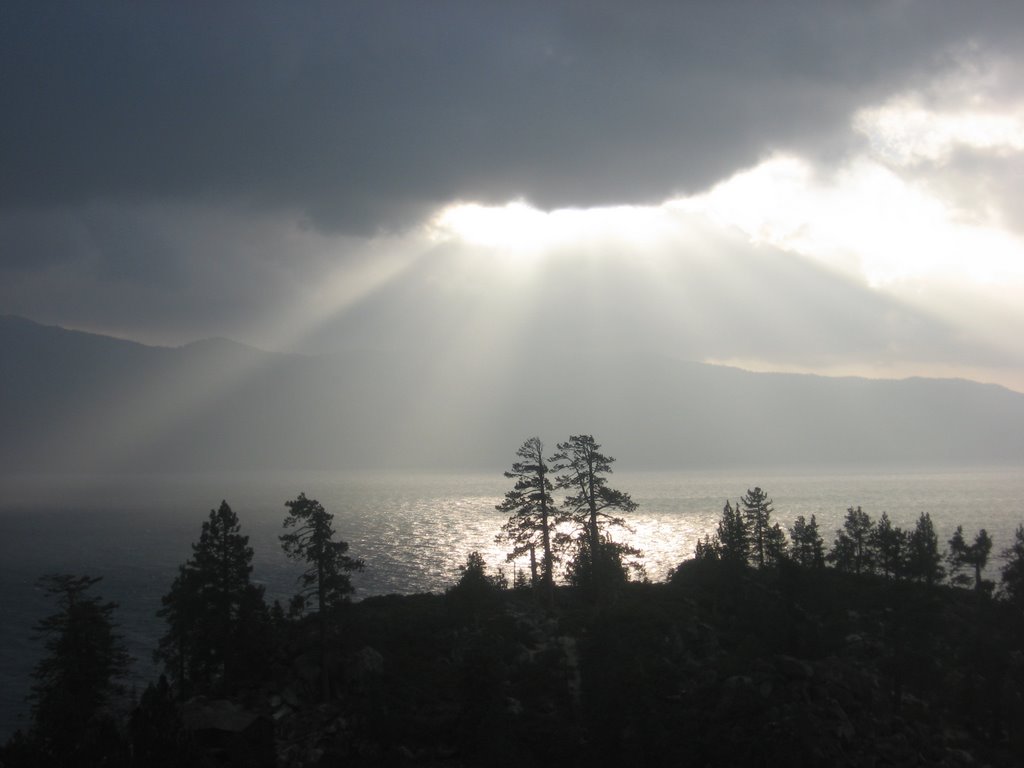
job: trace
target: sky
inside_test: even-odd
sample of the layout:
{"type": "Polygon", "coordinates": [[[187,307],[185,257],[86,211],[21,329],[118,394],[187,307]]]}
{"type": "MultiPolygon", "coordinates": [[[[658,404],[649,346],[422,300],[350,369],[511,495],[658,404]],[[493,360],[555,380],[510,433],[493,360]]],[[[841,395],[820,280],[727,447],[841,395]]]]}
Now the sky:
{"type": "Polygon", "coordinates": [[[1024,389],[1024,4],[1007,2],[564,2],[37,3],[15,1],[0,7],[0,313],[161,345],[222,336],[267,349],[325,353],[418,350],[437,366],[489,366],[573,354],[637,351],[763,370],[877,377],[962,377],[1024,389]]]}

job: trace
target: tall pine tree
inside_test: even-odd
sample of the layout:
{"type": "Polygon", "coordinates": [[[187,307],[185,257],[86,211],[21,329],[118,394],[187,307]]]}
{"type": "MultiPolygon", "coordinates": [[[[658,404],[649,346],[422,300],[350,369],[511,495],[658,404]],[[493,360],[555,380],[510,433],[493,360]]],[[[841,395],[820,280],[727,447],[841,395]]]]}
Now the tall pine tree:
{"type": "Polygon", "coordinates": [[[872,572],[874,567],[872,539],[874,525],[869,515],[859,507],[854,508],[849,506],[842,529],[837,529],[833,547],[826,558],[839,570],[859,574],[872,572]]]}
{"type": "Polygon", "coordinates": [[[505,477],[515,480],[514,488],[506,493],[504,500],[496,506],[497,511],[510,515],[498,539],[505,538],[511,543],[512,549],[508,556],[510,561],[530,553],[533,564],[533,554],[539,546],[542,552],[541,571],[541,580],[546,599],[550,602],[553,598],[555,553],[557,524],[563,520],[563,515],[556,510],[552,496],[553,484],[551,478],[551,469],[544,455],[544,445],[538,437],[531,437],[525,441],[516,453],[520,460],[513,463],[511,470],[504,472],[505,477]]]}
{"type": "Polygon", "coordinates": [[[56,600],[59,611],[37,623],[35,628],[43,642],[45,654],[33,671],[31,740],[42,765],[98,765],[113,758],[118,749],[119,739],[110,707],[123,688],[120,682],[131,661],[112,617],[117,605],[87,593],[101,578],[67,575],[48,575],[39,581],[48,596],[56,600]]]}
{"type": "MultiPolygon", "coordinates": [[[[767,564],[771,564],[772,558],[780,548],[778,538],[781,528],[777,533],[772,530],[771,512],[773,512],[772,501],[760,487],[756,487],[752,490],[748,490],[745,495],[741,497],[742,512],[747,524],[751,549],[751,558],[758,567],[763,567],[767,564]]],[[[784,535],[780,546],[784,549],[784,535]]]]}
{"type": "Polygon", "coordinates": [[[570,581],[576,584],[586,585],[600,593],[603,588],[625,580],[626,571],[622,560],[623,556],[639,557],[639,550],[611,540],[608,529],[614,527],[628,530],[625,519],[614,514],[615,511],[628,513],[635,511],[637,505],[627,493],[608,487],[607,475],[612,473],[611,465],[616,460],[600,452],[600,446],[591,435],[574,435],[566,442],[558,443],[556,453],[551,460],[557,473],[556,487],[569,492],[562,505],[568,517],[583,534],[577,543],[570,581]]]}
{"type": "Polygon", "coordinates": [[[348,555],[348,542],[334,540],[333,516],[315,499],[309,499],[301,492],[298,497],[285,503],[289,511],[283,524],[290,532],[280,536],[283,549],[289,558],[307,563],[306,570],[299,576],[302,589],[297,597],[306,605],[315,604],[319,631],[321,690],[324,701],[329,697],[329,682],[327,670],[327,635],[339,609],[349,601],[349,595],[354,591],[349,574],[363,569],[365,563],[348,555]]]}
{"type": "Polygon", "coordinates": [[[262,650],[259,646],[266,634],[266,614],[262,588],[252,584],[250,579],[253,550],[248,545],[248,536],[241,535],[239,519],[226,501],[222,501],[218,509],[210,511],[208,520],[203,522],[199,540],[192,545],[193,555],[180,569],[170,591],[162,598],[162,607],[158,614],[167,621],[168,631],[160,641],[157,658],[164,661],[182,697],[198,692],[231,691],[255,666],[254,658],[262,650]]]}

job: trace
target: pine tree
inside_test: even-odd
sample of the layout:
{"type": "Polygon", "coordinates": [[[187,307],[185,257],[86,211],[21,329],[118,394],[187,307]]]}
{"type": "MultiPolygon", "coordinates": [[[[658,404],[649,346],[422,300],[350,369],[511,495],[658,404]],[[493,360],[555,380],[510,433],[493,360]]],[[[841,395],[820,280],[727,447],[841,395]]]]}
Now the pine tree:
{"type": "Polygon", "coordinates": [[[809,522],[801,515],[795,521],[790,533],[792,542],[791,553],[792,559],[799,565],[809,568],[820,568],[824,566],[825,559],[823,539],[820,535],[816,518],[813,513],[809,522]]]}
{"type": "Polygon", "coordinates": [[[921,513],[916,523],[915,528],[910,534],[908,541],[907,572],[909,576],[931,585],[941,580],[945,572],[941,564],[943,556],[938,547],[938,538],[936,534],[929,513],[921,513]]]}
{"type": "Polygon", "coordinates": [[[321,677],[321,690],[324,701],[330,696],[326,662],[328,629],[337,610],[347,603],[353,590],[349,574],[363,569],[364,563],[347,555],[348,542],[334,540],[333,517],[317,500],[307,498],[303,492],[296,499],[284,502],[289,511],[282,526],[295,530],[280,536],[283,549],[289,558],[307,563],[307,568],[299,577],[302,588],[297,596],[304,606],[315,603],[318,617],[321,677]]]}
{"type": "Polygon", "coordinates": [[[871,537],[872,558],[878,570],[887,577],[900,577],[904,574],[908,545],[908,536],[902,528],[893,525],[887,513],[883,511],[881,518],[872,532],[871,537]]]}
{"type": "Polygon", "coordinates": [[[192,545],[193,555],[180,569],[170,591],[162,599],[162,608],[158,614],[168,622],[168,632],[160,641],[157,658],[163,660],[176,681],[181,697],[198,691],[230,690],[253,668],[253,657],[265,648],[256,647],[266,634],[266,616],[262,588],[250,583],[253,551],[248,545],[248,536],[241,535],[239,519],[226,501],[222,501],[218,509],[210,511],[208,520],[203,522],[199,540],[192,545]]]}
{"type": "Polygon", "coordinates": [[[766,566],[777,566],[787,558],[788,550],[788,546],[785,533],[777,521],[766,532],[764,542],[764,558],[766,566]]]}
{"type": "Polygon", "coordinates": [[[712,540],[711,536],[706,534],[703,540],[698,539],[695,547],[694,560],[720,560],[720,548],[717,540],[712,540]]]}
{"type": "Polygon", "coordinates": [[[993,583],[982,580],[982,572],[987,563],[992,547],[992,541],[985,529],[981,529],[976,536],[974,542],[968,546],[964,538],[962,525],[958,525],[954,534],[950,539],[947,560],[950,566],[950,580],[955,584],[966,584],[971,581],[970,577],[960,572],[965,568],[971,568],[973,572],[973,586],[976,591],[984,591],[986,582],[990,590],[993,583]]]}
{"type": "Polygon", "coordinates": [[[40,621],[35,628],[43,642],[45,654],[33,672],[31,737],[45,765],[91,765],[112,757],[111,753],[117,751],[119,740],[110,707],[123,688],[119,681],[129,668],[130,658],[112,617],[118,605],[87,593],[101,579],[87,576],[49,575],[38,580],[46,594],[57,601],[58,612],[40,621]]]}
{"type": "Polygon", "coordinates": [[[608,487],[606,475],[612,473],[611,465],[616,460],[600,452],[600,447],[591,435],[574,435],[566,442],[557,444],[557,453],[550,459],[557,474],[555,487],[573,492],[562,503],[567,517],[582,531],[582,538],[577,541],[574,570],[576,582],[588,584],[599,592],[603,578],[597,571],[606,567],[611,584],[620,581],[619,574],[625,572],[621,557],[627,553],[634,558],[641,556],[639,550],[611,541],[607,530],[612,527],[628,529],[624,519],[615,515],[610,511],[633,512],[638,507],[628,494],[608,487]],[[587,577],[579,574],[584,561],[593,572],[587,577]]]}
{"type": "Polygon", "coordinates": [[[752,490],[748,490],[740,500],[743,507],[743,515],[746,519],[751,549],[751,557],[756,565],[763,568],[769,562],[770,554],[767,550],[772,533],[771,513],[773,512],[772,501],[760,487],[756,487],[752,490]]]}
{"type": "Polygon", "coordinates": [[[510,562],[524,555],[533,553],[539,546],[542,555],[541,566],[541,579],[546,599],[550,602],[553,598],[555,547],[562,542],[560,538],[556,539],[556,525],[564,520],[564,515],[556,511],[552,496],[553,485],[550,478],[551,470],[545,457],[543,444],[538,437],[531,437],[525,441],[515,454],[520,458],[504,476],[515,481],[513,489],[507,492],[503,501],[495,509],[510,516],[497,539],[505,538],[511,543],[512,549],[507,558],[510,562]]]}
{"type": "Polygon", "coordinates": [[[873,568],[871,541],[873,524],[869,515],[858,506],[855,510],[853,507],[848,508],[842,529],[837,529],[833,547],[827,558],[839,570],[858,574],[871,572],[873,568]]]}
{"type": "Polygon", "coordinates": [[[747,565],[750,559],[751,549],[747,523],[740,511],[732,506],[727,499],[718,524],[717,533],[718,550],[721,560],[728,562],[747,565]]]}
{"type": "Polygon", "coordinates": [[[1008,600],[1020,608],[1024,609],[1024,523],[1016,528],[1013,544],[1001,553],[1004,563],[1001,572],[1002,590],[1008,600]]]}
{"type": "Polygon", "coordinates": [[[645,572],[639,560],[642,554],[638,549],[601,535],[596,559],[591,550],[589,537],[582,537],[578,543],[575,557],[567,564],[566,577],[569,584],[579,588],[586,594],[602,597],[612,596],[625,584],[630,580],[630,572],[642,580],[645,572]]]}

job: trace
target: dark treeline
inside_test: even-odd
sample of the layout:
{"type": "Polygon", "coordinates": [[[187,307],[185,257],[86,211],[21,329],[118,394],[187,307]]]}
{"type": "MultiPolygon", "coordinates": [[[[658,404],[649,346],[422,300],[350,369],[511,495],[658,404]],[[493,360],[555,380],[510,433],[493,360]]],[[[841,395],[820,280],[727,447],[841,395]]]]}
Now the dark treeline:
{"type": "Polygon", "coordinates": [[[251,581],[253,550],[226,500],[210,513],[163,599],[158,616],[165,628],[154,655],[164,673],[137,696],[124,688],[130,661],[116,623],[116,605],[93,594],[99,578],[51,574],[40,581],[57,610],[35,627],[46,652],[33,673],[30,726],[0,749],[0,766],[237,766],[650,764],[747,765],[1018,765],[1024,754],[1024,524],[1002,556],[999,584],[984,577],[995,544],[983,528],[971,537],[959,526],[943,550],[927,512],[908,531],[852,506],[828,547],[815,518],[798,517],[787,532],[775,518],[773,500],[758,486],[724,505],[716,531],[697,542],[695,556],[676,567],[662,584],[647,581],[641,552],[627,542],[636,501],[608,484],[614,461],[590,435],[573,435],[549,454],[536,436],[523,442],[506,477],[515,482],[496,509],[508,517],[497,538],[509,544],[508,561],[529,559],[511,582],[472,551],[444,595],[384,596],[353,602],[351,575],[365,566],[336,535],[331,513],[304,493],[287,502],[280,545],[303,568],[292,600],[268,604],[261,586],[251,581]]]}

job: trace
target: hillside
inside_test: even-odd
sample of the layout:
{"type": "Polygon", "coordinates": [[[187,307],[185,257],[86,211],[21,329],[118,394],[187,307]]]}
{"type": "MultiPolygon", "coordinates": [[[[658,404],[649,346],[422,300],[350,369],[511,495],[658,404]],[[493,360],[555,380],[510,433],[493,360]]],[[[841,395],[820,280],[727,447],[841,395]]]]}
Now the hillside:
{"type": "Polygon", "coordinates": [[[960,380],[912,379],[892,381],[761,373],[677,360],[669,354],[573,354],[546,346],[529,369],[500,371],[441,356],[429,348],[397,355],[374,349],[321,357],[269,353],[220,338],[174,348],[156,347],[37,324],[19,317],[0,317],[0,461],[8,471],[93,471],[342,468],[492,469],[503,467],[521,440],[534,433],[550,443],[575,433],[592,433],[617,456],[623,469],[706,468],[736,466],[838,466],[1019,464],[1024,455],[1024,396],[1001,387],[960,380]]]}

